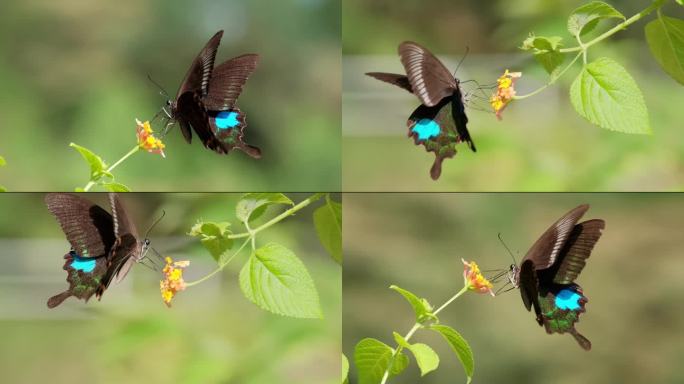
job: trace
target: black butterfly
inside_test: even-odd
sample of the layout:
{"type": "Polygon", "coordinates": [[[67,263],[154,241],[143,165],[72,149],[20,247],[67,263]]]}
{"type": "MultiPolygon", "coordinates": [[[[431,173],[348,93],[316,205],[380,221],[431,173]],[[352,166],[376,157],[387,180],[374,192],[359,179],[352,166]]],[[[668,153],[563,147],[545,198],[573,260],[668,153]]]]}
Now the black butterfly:
{"type": "Polygon", "coordinates": [[[112,215],[99,206],[77,195],[64,193],[51,193],[46,195],[45,200],[48,209],[57,219],[72,248],[64,257],[66,261],[63,268],[67,271],[67,281],[70,287],[63,292],[50,298],[47,304],[49,308],[54,308],[71,296],[87,301],[94,293],[99,300],[112,281],[119,282],[125,277],[135,262],[141,262],[145,257],[149,244],[149,240],[139,241],[136,227],[127,215],[118,195],[110,192],[109,197],[112,215]]]}
{"type": "Polygon", "coordinates": [[[472,151],[477,151],[467,128],[468,119],[465,113],[464,101],[459,82],[439,60],[425,48],[413,42],[404,42],[399,45],[399,54],[407,75],[371,72],[366,75],[400,87],[416,95],[422,103],[411,115],[407,123],[409,137],[413,137],[415,144],[423,144],[427,150],[435,153],[436,159],[430,171],[431,176],[434,180],[438,179],[441,173],[441,165],[444,159],[453,157],[456,153],[456,144],[466,142],[472,151]]]}
{"type": "Polygon", "coordinates": [[[247,54],[228,60],[214,68],[214,61],[223,31],[218,31],[208,42],[192,63],[179,89],[175,99],[167,102],[171,119],[178,122],[184,138],[190,144],[192,137],[191,128],[195,131],[204,146],[220,154],[226,154],[235,147],[254,158],[261,158],[260,149],[246,144],[243,140],[244,130],[247,126],[245,114],[236,106],[236,102],[248,78],[256,68],[260,57],[256,54],[247,54]]]}
{"type": "Polygon", "coordinates": [[[579,285],[574,282],[583,269],[596,243],[599,239],[605,226],[604,220],[594,219],[577,223],[589,208],[589,205],[580,205],[563,216],[543,233],[530,249],[522,260],[519,268],[511,264],[509,278],[514,286],[519,288],[523,302],[528,311],[534,308],[538,325],[543,325],[548,333],[570,333],[584,350],[591,350],[591,342],[575,329],[575,324],[579,319],[580,314],[585,312],[585,305],[588,301],[579,285]]]}

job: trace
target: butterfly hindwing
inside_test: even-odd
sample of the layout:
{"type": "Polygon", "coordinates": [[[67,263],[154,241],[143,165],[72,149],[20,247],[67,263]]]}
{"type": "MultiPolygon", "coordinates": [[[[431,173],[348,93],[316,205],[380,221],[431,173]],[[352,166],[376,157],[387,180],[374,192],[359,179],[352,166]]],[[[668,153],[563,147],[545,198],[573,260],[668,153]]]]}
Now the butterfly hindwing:
{"type": "Polygon", "coordinates": [[[239,108],[235,107],[226,111],[209,111],[209,121],[211,129],[217,139],[221,142],[224,150],[229,151],[234,148],[241,150],[250,156],[257,159],[261,157],[261,152],[259,148],[250,145],[244,142],[244,130],[247,126],[246,117],[239,108]]]}
{"type": "Polygon", "coordinates": [[[431,176],[435,181],[441,176],[441,165],[444,159],[454,157],[457,152],[456,145],[461,142],[467,142],[470,148],[475,152],[475,147],[471,139],[466,126],[468,120],[463,110],[462,102],[459,91],[452,95],[441,100],[437,105],[430,107],[423,105],[419,106],[411,115],[407,123],[409,131],[409,136],[413,138],[416,145],[423,144],[427,152],[433,152],[436,158],[430,171],[431,176]]]}
{"type": "Polygon", "coordinates": [[[103,277],[107,270],[107,256],[91,258],[80,257],[75,251],[71,251],[64,256],[65,262],[63,268],[67,273],[67,282],[70,284],[67,290],[50,298],[47,304],[49,308],[53,308],[59,305],[67,298],[71,296],[88,301],[93,294],[101,297],[101,288],[103,277]]]}
{"type": "Polygon", "coordinates": [[[578,332],[575,327],[575,323],[579,321],[580,315],[585,312],[585,305],[588,301],[579,285],[575,284],[567,284],[563,285],[554,285],[542,292],[540,292],[539,301],[541,308],[541,319],[546,332],[550,334],[555,333],[571,333],[581,347],[586,350],[590,350],[591,344],[589,340],[578,332]]]}

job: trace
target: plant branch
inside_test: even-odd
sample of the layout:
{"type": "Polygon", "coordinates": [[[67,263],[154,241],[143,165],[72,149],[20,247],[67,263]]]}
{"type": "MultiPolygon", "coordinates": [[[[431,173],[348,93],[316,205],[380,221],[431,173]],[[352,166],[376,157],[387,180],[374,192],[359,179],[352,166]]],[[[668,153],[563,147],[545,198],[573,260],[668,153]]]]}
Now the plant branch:
{"type": "MultiPolygon", "coordinates": [[[[403,350],[403,346],[398,346],[394,351],[390,360],[390,362],[384,374],[380,384],[386,384],[387,381],[396,356],[403,350]]],[[[468,291],[469,286],[467,283],[463,288],[448,300],[436,310],[432,314],[436,315],[443,310],[455,300],[463,294],[468,291]]],[[[403,338],[408,342],[410,338],[414,335],[417,330],[424,326],[420,323],[416,322],[409,332],[403,338]]]]}
{"type": "Polygon", "coordinates": [[[614,27],[590,41],[586,43],[582,46],[560,49],[560,53],[565,53],[581,51],[585,50],[593,45],[598,43],[613,35],[623,29],[624,29],[648,15],[653,11],[660,8],[668,0],[655,0],[649,7],[618,24],[614,27]]]}
{"type": "Polygon", "coordinates": [[[541,87],[527,94],[518,96],[518,94],[511,99],[517,100],[521,100],[535,95],[543,91],[549,86],[553,84],[572,66],[583,53],[581,50],[575,57],[564,69],[555,76],[553,76],[549,82],[541,87]]]}
{"type": "Polygon", "coordinates": [[[228,265],[232,259],[240,253],[244,247],[254,238],[247,238],[239,248],[223,263],[216,269],[205,276],[195,281],[186,284],[186,288],[203,282],[207,280],[224,269],[226,265],[228,265]]]}
{"type": "MultiPolygon", "coordinates": [[[[112,165],[106,169],[105,173],[111,173],[116,167],[122,163],[128,158],[137,152],[140,148],[137,144],[134,148],[127,153],[121,158],[112,165]]],[[[92,180],[86,184],[86,185],[83,189],[84,192],[88,192],[99,180],[103,176],[99,176],[96,180],[92,180]]]]}

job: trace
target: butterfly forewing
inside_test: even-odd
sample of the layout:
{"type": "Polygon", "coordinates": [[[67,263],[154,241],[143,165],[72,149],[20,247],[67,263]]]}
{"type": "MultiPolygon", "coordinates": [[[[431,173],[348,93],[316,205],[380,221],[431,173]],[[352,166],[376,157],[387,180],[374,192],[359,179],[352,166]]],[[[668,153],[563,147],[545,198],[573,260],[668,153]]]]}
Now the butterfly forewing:
{"type": "Polygon", "coordinates": [[[546,269],[553,265],[560,252],[563,248],[574,227],[577,222],[590,207],[587,205],[580,205],[566,214],[545,231],[529,250],[523,260],[532,260],[537,270],[546,269]]]}
{"type": "Polygon", "coordinates": [[[194,60],[179,88],[176,98],[177,99],[183,94],[187,92],[195,92],[199,91],[202,95],[206,95],[208,91],[208,87],[214,65],[215,56],[224,31],[219,31],[210,39],[202,50],[194,60]]]}
{"type": "Polygon", "coordinates": [[[81,257],[94,257],[107,256],[115,241],[114,227],[112,216],[102,208],[79,196],[65,193],[51,193],[46,195],[45,201],[49,211],[56,217],[73,250],[81,257]]]}
{"type": "Polygon", "coordinates": [[[385,73],[377,72],[370,72],[365,74],[366,75],[387,83],[395,85],[401,88],[406,90],[411,93],[413,93],[413,89],[409,80],[407,76],[398,74],[385,73]]]}
{"type": "Polygon", "coordinates": [[[453,94],[454,89],[458,89],[458,83],[446,67],[431,53],[425,48],[413,42],[405,42],[399,45],[399,52],[402,63],[405,69],[414,94],[419,98],[424,105],[429,106],[437,105],[444,98],[453,94]]]}

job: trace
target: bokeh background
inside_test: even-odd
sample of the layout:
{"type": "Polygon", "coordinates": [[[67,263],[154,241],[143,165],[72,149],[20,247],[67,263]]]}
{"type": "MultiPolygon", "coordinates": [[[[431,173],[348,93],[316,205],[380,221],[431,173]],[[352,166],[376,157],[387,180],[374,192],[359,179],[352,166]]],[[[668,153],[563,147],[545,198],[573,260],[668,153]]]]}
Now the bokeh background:
{"type": "MultiPolygon", "coordinates": [[[[344,352],[352,361],[354,345],[364,337],[373,337],[393,346],[392,330],[404,335],[415,323],[413,311],[403,297],[388,288],[393,283],[426,298],[437,308],[463,287],[461,258],[476,261],[482,269],[506,268],[512,260],[497,238],[499,231],[519,262],[538,237],[554,222],[572,208],[583,203],[592,204],[584,219],[599,218],[606,220],[606,228],[578,281],[590,301],[576,328],[593,342],[590,352],[583,351],[570,335],[547,335],[524,306],[517,290],[496,297],[467,293],[440,314],[440,321],[457,329],[470,342],[475,358],[474,383],[540,384],[545,383],[635,383],[672,384],[684,382],[681,363],[684,358],[684,291],[681,226],[681,218],[684,214],[684,196],[677,194],[344,194],[344,274],[343,336],[344,352]]],[[[388,383],[465,383],[465,374],[455,355],[440,336],[419,331],[413,341],[428,342],[442,358],[438,369],[421,378],[413,356],[407,370],[388,383]]]]}
{"type": "MultiPolygon", "coordinates": [[[[680,140],[682,126],[679,105],[684,105],[683,87],[665,74],[651,55],[645,41],[643,28],[655,13],[589,50],[589,60],[605,56],[620,62],[635,79],[643,94],[648,107],[653,136],[630,135],[604,130],[587,122],[575,112],[569,101],[569,86],[581,68],[578,64],[554,85],[538,95],[511,105],[505,110],[502,122],[497,121],[486,102],[473,100],[467,112],[470,120],[469,129],[478,149],[477,154],[462,146],[455,158],[444,161],[441,179],[433,183],[428,174],[435,156],[407,139],[406,119],[419,104],[416,97],[396,87],[365,76],[370,71],[404,73],[396,51],[398,44],[407,39],[423,44],[440,58],[453,72],[468,46],[470,51],[456,74],[461,81],[476,80],[483,85],[492,83],[507,69],[524,72],[516,87],[519,94],[526,94],[546,83],[548,76],[532,57],[518,48],[530,32],[543,36],[563,36],[566,47],[576,45],[565,29],[570,11],[587,1],[523,0],[519,1],[437,0],[419,2],[407,0],[344,0],[343,7],[343,183],[345,191],[617,191],[680,190],[684,187],[684,141],[680,140]]],[[[610,4],[629,17],[646,7],[649,1],[609,0],[610,4]]],[[[663,10],[666,15],[684,18],[684,8],[671,1],[663,10]]],[[[603,22],[587,38],[595,36],[615,24],[603,22]]],[[[473,82],[462,85],[467,92],[477,87],[473,82]]]]}
{"type": "MultiPolygon", "coordinates": [[[[0,216],[0,260],[3,266],[0,272],[0,370],[3,383],[297,383],[312,384],[339,383],[341,338],[341,267],[333,261],[318,241],[312,219],[315,204],[261,233],[257,243],[278,242],[295,252],[305,264],[317,287],[325,319],[321,320],[294,319],[264,312],[241,295],[237,275],[248,254],[239,255],[221,274],[178,294],[169,310],[162,302],[159,291],[160,273],[138,264],[120,284],[112,284],[99,302],[93,297],[87,304],[71,297],[52,311],[46,307],[47,298],[67,288],[62,256],[70,249],[57,222],[44,206],[42,194],[0,194],[0,212],[14,212],[0,216]]],[[[142,236],[165,209],[166,217],[151,231],[150,240],[156,250],[177,260],[189,259],[191,263],[184,274],[186,281],[194,281],[215,269],[216,264],[198,240],[185,235],[196,220],[231,221],[236,232],[240,230],[234,215],[234,207],[240,195],[232,194],[126,194],[122,199],[142,236]]],[[[106,195],[98,194],[87,197],[109,210],[106,195]]],[[[278,213],[278,208],[271,208],[260,222],[278,213]]],[[[303,200],[307,195],[289,195],[296,202],[303,200]]]]}
{"type": "Polygon", "coordinates": [[[135,145],[135,119],[151,119],[166,101],[148,75],[174,96],[192,61],[211,36],[222,28],[225,32],[215,60],[217,64],[244,53],[255,52],[262,56],[260,65],[248,82],[237,104],[249,116],[245,141],[262,148],[263,158],[257,161],[238,151],[222,156],[204,148],[195,135],[192,145],[186,144],[176,126],[165,139],[167,159],[144,153],[137,154],[114,172],[118,180],[136,191],[332,191],[340,189],[340,22],[340,2],[336,0],[202,0],[189,2],[181,0],[155,0],[104,2],[85,2],[73,0],[10,0],[0,2],[0,151],[8,163],[0,171],[0,184],[13,191],[71,190],[88,182],[89,169],[77,152],[68,146],[71,141],[89,148],[112,164],[135,145]]]}

